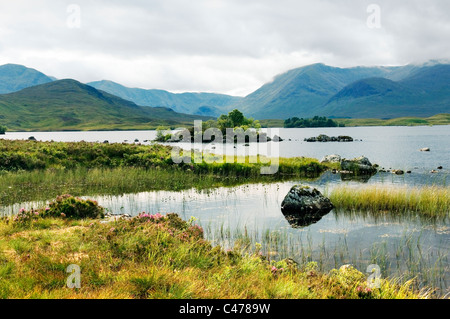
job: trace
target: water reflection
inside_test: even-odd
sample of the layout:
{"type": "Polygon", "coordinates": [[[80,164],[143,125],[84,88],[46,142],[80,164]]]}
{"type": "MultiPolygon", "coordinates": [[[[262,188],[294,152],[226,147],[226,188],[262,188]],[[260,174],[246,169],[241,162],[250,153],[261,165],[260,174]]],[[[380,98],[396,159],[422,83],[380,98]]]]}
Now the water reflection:
{"type": "Polygon", "coordinates": [[[368,182],[373,175],[356,175],[349,173],[340,173],[340,177],[342,181],[354,181],[364,183],[368,183],[368,182]]]}
{"type": "Polygon", "coordinates": [[[329,213],[305,214],[301,214],[303,215],[293,213],[291,212],[282,212],[286,220],[292,228],[301,228],[309,226],[321,220],[323,216],[327,215],[329,213]]]}

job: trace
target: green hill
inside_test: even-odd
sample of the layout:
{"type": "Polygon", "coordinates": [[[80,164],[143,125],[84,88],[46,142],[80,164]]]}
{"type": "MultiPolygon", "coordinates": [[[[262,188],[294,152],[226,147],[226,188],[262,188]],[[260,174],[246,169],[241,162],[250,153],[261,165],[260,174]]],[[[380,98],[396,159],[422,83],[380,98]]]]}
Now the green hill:
{"type": "Polygon", "coordinates": [[[318,112],[319,115],[325,115],[335,117],[368,118],[393,118],[409,116],[426,117],[441,113],[448,113],[450,110],[450,65],[433,65],[414,70],[409,76],[397,82],[382,78],[372,78],[360,80],[349,85],[333,96],[318,112]]]}
{"type": "Polygon", "coordinates": [[[0,124],[8,126],[8,130],[26,131],[43,130],[49,131],[66,130],[128,129],[147,129],[154,128],[159,125],[166,125],[175,127],[179,125],[191,125],[195,119],[206,120],[210,117],[177,113],[170,109],[164,108],[141,107],[131,102],[70,79],[66,79],[35,86],[13,93],[0,95],[0,124]]]}

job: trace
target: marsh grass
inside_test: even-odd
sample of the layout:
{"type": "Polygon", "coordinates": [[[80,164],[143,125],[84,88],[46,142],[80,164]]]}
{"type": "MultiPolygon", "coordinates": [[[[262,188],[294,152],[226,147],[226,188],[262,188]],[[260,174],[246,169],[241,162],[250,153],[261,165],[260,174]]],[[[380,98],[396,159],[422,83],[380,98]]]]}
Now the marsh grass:
{"type": "Polygon", "coordinates": [[[309,228],[299,232],[291,232],[286,229],[273,229],[267,228],[257,229],[243,225],[231,227],[222,223],[219,227],[205,226],[205,237],[214,245],[237,250],[245,254],[262,254],[268,261],[275,262],[288,259],[296,263],[301,267],[305,267],[311,262],[315,263],[318,271],[325,273],[349,264],[364,273],[368,265],[375,264],[379,265],[381,269],[381,276],[390,280],[413,287],[417,290],[428,289],[431,296],[442,297],[450,288],[448,278],[448,274],[450,270],[449,261],[445,250],[438,247],[428,247],[421,235],[408,232],[404,232],[400,237],[393,241],[383,239],[375,242],[370,246],[361,246],[354,242],[348,243],[347,234],[340,235],[333,241],[313,237],[309,228]]]}
{"type": "Polygon", "coordinates": [[[66,143],[58,142],[14,141],[0,140],[0,204],[5,205],[26,201],[45,200],[67,192],[76,196],[93,195],[115,195],[155,190],[170,190],[174,191],[192,188],[203,189],[257,182],[272,182],[296,178],[316,178],[328,168],[314,159],[301,157],[297,158],[279,158],[277,173],[270,175],[261,175],[261,167],[271,165],[259,157],[253,160],[250,156],[234,158],[233,162],[208,162],[212,154],[204,154],[203,161],[195,162],[195,151],[191,152],[191,163],[175,164],[171,158],[172,147],[155,144],[149,145],[125,144],[117,143],[113,144],[78,142],[66,143]]]}
{"type": "Polygon", "coordinates": [[[358,188],[342,186],[331,189],[327,195],[335,206],[337,210],[364,211],[368,211],[377,214],[398,214],[417,213],[426,217],[435,218],[449,217],[450,211],[450,188],[446,187],[429,186],[418,188],[375,186],[358,187],[358,188]]]}
{"type": "MultiPolygon", "coordinates": [[[[179,191],[194,188],[200,190],[205,190],[220,187],[229,187],[252,183],[269,183],[290,180],[295,178],[289,175],[256,175],[252,177],[246,177],[231,174],[227,176],[219,175],[212,173],[198,173],[188,170],[174,168],[168,169],[128,167],[108,168],[88,168],[81,167],[73,169],[56,169],[10,172],[0,172],[0,202],[3,206],[32,201],[44,201],[55,197],[61,194],[71,194],[75,196],[116,195],[162,190],[173,191],[179,191]]],[[[305,180],[314,180],[314,178],[305,178],[305,180]]]]}
{"type": "Polygon", "coordinates": [[[43,219],[21,225],[4,219],[0,221],[0,298],[200,298],[232,298],[236,299],[253,298],[422,298],[430,296],[415,290],[410,286],[383,279],[381,289],[367,289],[366,276],[353,268],[335,269],[327,273],[319,271],[315,263],[309,263],[302,268],[285,260],[269,260],[263,255],[244,252],[236,248],[226,251],[218,246],[214,247],[204,239],[202,229],[189,222],[184,222],[173,214],[156,218],[138,217],[128,220],[117,220],[106,223],[96,220],[73,220],[61,218],[50,218],[50,222],[42,223],[43,219]],[[67,274],[65,270],[69,264],[78,264],[81,269],[81,289],[70,289],[66,287],[67,274]]]}

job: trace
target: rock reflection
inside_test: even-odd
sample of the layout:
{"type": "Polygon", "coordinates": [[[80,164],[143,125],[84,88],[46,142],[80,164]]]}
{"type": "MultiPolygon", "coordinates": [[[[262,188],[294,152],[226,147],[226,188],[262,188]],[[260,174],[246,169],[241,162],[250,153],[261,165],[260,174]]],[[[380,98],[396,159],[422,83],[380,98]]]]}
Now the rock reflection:
{"type": "Polygon", "coordinates": [[[285,218],[291,226],[293,228],[301,228],[309,226],[316,223],[321,220],[324,216],[328,214],[330,212],[325,212],[318,214],[319,213],[313,214],[301,214],[303,215],[293,213],[291,212],[286,212],[282,210],[282,212],[285,218]]]}

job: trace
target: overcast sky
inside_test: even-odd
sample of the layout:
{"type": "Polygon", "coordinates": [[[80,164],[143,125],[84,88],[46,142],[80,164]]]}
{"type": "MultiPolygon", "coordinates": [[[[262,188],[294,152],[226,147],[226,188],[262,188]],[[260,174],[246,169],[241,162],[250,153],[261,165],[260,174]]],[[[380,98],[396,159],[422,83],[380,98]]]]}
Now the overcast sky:
{"type": "Polygon", "coordinates": [[[341,67],[364,65],[400,65],[423,62],[432,59],[450,59],[450,0],[379,0],[318,0],[310,1],[288,0],[263,1],[243,0],[99,0],[93,1],[29,0],[0,0],[0,64],[15,63],[31,67],[58,78],[72,78],[85,82],[107,79],[132,87],[165,89],[174,92],[195,91],[216,92],[243,96],[250,93],[275,76],[290,69],[318,62],[341,67]]]}

